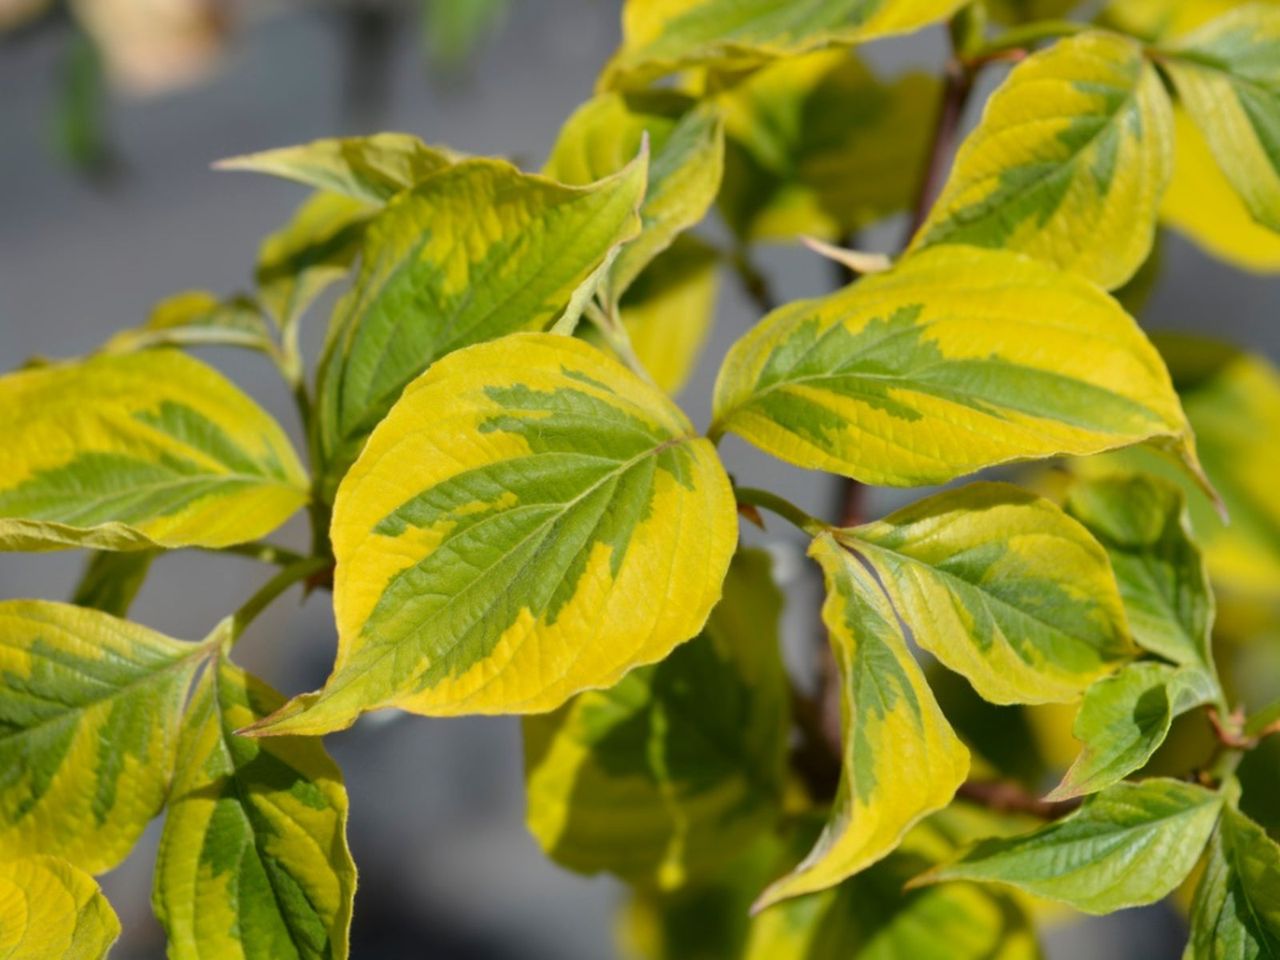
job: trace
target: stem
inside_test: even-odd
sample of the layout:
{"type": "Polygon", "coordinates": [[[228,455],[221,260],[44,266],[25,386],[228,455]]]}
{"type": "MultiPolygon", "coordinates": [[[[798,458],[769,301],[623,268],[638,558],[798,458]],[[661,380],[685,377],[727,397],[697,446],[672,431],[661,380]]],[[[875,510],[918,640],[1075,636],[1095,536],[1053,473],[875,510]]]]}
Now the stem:
{"type": "Polygon", "coordinates": [[[594,302],[589,302],[583,311],[599,330],[608,344],[630,369],[648,383],[653,384],[652,377],[634,351],[628,332],[618,313],[616,305],[612,305],[606,309],[594,302]]]}
{"type": "Polygon", "coordinates": [[[1046,20],[1011,29],[987,43],[974,50],[966,59],[966,63],[975,64],[992,59],[998,54],[1027,48],[1039,42],[1074,35],[1090,29],[1090,25],[1078,22],[1065,20],[1046,20]]]}
{"type": "Polygon", "coordinates": [[[1279,701],[1260,711],[1250,718],[1244,729],[1245,735],[1260,740],[1272,734],[1280,733],[1280,701],[1279,701]]]}
{"type": "Polygon", "coordinates": [[[972,72],[954,56],[946,66],[943,93],[924,175],[921,180],[903,246],[907,246],[926,220],[934,200],[939,192],[958,133],[960,123],[972,89],[972,72]]]}
{"type": "Polygon", "coordinates": [[[250,558],[269,565],[284,566],[294,565],[306,559],[304,555],[292,550],[269,543],[258,541],[234,545],[209,552],[227,553],[250,558]]]}
{"type": "Polygon", "coordinates": [[[310,557],[285,567],[247,600],[232,616],[227,643],[233,646],[250,623],[277,598],[291,587],[326,569],[332,564],[327,557],[310,557]]]}
{"type": "Polygon", "coordinates": [[[777,302],[767,278],[763,273],[750,259],[745,250],[737,248],[729,256],[729,260],[740,280],[744,290],[760,312],[768,314],[776,308],[777,302]]]}
{"type": "Polygon", "coordinates": [[[1011,781],[992,781],[970,780],[961,785],[956,796],[997,812],[1006,813],[1021,813],[1047,820],[1054,820],[1070,814],[1082,804],[1081,798],[1053,802],[1043,800],[1033,795],[1020,785],[1011,781]]]}
{"type": "Polygon", "coordinates": [[[741,504],[763,508],[781,517],[811,536],[817,536],[831,529],[830,525],[814,517],[780,496],[758,488],[738,487],[734,490],[737,501],[741,504]]]}

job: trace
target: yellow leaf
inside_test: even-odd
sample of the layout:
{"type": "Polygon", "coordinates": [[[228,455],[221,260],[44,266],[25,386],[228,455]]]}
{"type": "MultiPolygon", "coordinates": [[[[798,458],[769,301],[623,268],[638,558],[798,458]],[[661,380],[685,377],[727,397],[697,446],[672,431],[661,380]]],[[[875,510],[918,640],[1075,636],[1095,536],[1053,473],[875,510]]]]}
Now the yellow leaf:
{"type": "Polygon", "coordinates": [[[1073,452],[1087,455],[1151,439],[1177,450],[1195,467],[1191,435],[1161,358],[1130,317],[1111,298],[1086,281],[1014,253],[946,246],[910,255],[888,272],[871,276],[826,298],[789,304],[769,315],[730,350],[716,382],[713,435],[731,431],[773,455],[800,466],[834,472],[873,484],[905,486],[944,482],[991,465],[1073,452]]]}
{"type": "Polygon", "coordinates": [[[834,46],[848,46],[895,34],[907,33],[944,19],[964,4],[964,0],[845,0],[836,4],[828,0],[628,0],[623,11],[623,44],[601,76],[600,87],[639,86],[683,68],[703,64],[738,67],[752,65],[834,46]]]}
{"type": "Polygon", "coordinates": [[[1173,166],[1170,102],[1155,71],[1136,41],[1097,31],[1063,39],[1019,65],[988,101],[980,124],[963,144],[946,185],[913,243],[913,249],[940,244],[963,244],[1020,251],[1081,275],[1110,290],[1123,285],[1151,252],[1159,202],[1173,166]]]}
{"type": "Polygon", "coordinates": [[[658,661],[702,628],[719,593],[738,536],[735,504],[726,475],[711,446],[662,393],[587,343],[566,337],[528,332],[451,353],[414,382],[375,431],[338,492],[331,532],[337,564],[334,592],[339,636],[338,660],[324,690],[298,699],[262,726],[261,733],[322,733],[347,727],[364,711],[394,706],[426,715],[541,712],[555,708],[576,692],[613,685],[631,668],[658,661]]]}
{"type": "Polygon", "coordinates": [[[879,587],[857,558],[826,532],[814,540],[810,552],[824,569],[827,591],[823,613],[840,673],[843,734],[843,765],[839,789],[829,822],[811,852],[793,871],[770,886],[757,901],[756,911],[784,899],[830,888],[888,855],[920,818],[947,805],[969,771],[969,755],[948,724],[909,649],[896,615],[879,587]]]}
{"type": "Polygon", "coordinates": [[[120,933],[119,921],[93,878],[63,861],[47,855],[0,862],[0,960],[103,960],[120,933]]]}
{"type": "Polygon", "coordinates": [[[153,350],[140,353],[98,356],[84,361],[27,369],[0,378],[0,433],[6,441],[0,451],[0,550],[46,550],[77,546],[113,549],[192,546],[221,547],[262,537],[286,521],[307,499],[307,478],[282,430],[264,410],[209,366],[173,350],[153,350]]]}

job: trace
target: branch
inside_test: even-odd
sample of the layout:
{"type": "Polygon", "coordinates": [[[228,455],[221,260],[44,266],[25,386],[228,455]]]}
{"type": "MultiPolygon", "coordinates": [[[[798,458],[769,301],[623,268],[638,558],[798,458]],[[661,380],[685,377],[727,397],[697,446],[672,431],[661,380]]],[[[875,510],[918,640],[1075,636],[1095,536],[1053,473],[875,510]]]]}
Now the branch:
{"type": "Polygon", "coordinates": [[[1040,799],[1015,782],[1009,781],[971,780],[961,785],[956,796],[991,810],[1002,813],[1020,813],[1046,820],[1056,820],[1076,810],[1082,803],[1081,797],[1053,802],[1040,799]]]}
{"type": "Polygon", "coordinates": [[[973,75],[969,68],[954,56],[948,63],[945,71],[944,86],[936,125],[931,143],[925,172],[921,180],[903,246],[907,246],[926,220],[932,205],[940,190],[959,131],[960,122],[972,90],[973,75]]]}

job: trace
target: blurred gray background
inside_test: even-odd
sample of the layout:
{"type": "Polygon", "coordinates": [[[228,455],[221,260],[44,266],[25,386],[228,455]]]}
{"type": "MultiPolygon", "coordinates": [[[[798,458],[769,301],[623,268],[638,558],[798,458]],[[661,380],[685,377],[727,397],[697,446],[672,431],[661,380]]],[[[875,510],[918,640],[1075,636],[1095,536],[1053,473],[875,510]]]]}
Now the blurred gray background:
{"type": "MultiPolygon", "coordinates": [[[[105,113],[117,171],[106,182],[75,175],[51,145],[71,26],[61,17],[0,42],[0,368],[12,368],[32,354],[71,355],[93,350],[117,328],[140,323],[156,299],[192,287],[228,294],[248,287],[258,240],[288,217],[305,192],[281,181],[208,169],[220,157],[342,133],[396,128],[470,152],[506,154],[531,167],[541,164],[562,120],[591,93],[595,74],[618,40],[619,0],[516,0],[499,27],[459,71],[428,67],[417,6],[354,5],[278,12],[237,30],[221,70],[200,85],[143,99],[111,97],[105,113]]],[[[609,879],[576,877],[546,862],[524,830],[519,730],[513,719],[434,720],[375,717],[328,741],[346,776],[352,803],[351,842],[361,871],[353,949],[355,959],[601,960],[617,955],[613,918],[622,893],[609,879]]],[[[1210,331],[1275,355],[1280,282],[1237,273],[1208,259],[1178,237],[1168,237],[1162,276],[1143,319],[1150,327],[1210,331]]],[[[178,637],[197,639],[262,583],[263,569],[246,560],[178,552],[158,562],[132,614],[137,620],[178,637]]],[[[258,620],[238,651],[239,660],[289,694],[317,687],[326,675],[335,641],[326,595],[316,595],[299,610],[295,593],[258,620]]],[[[1183,934],[1173,912],[1157,907],[1053,931],[1048,938],[1052,957],[1177,958],[1183,934]]],[[[103,882],[124,923],[119,960],[162,957],[164,940],[147,904],[155,829],[130,860],[103,882]]],[[[832,514],[836,492],[831,480],[765,460],[731,438],[723,446],[731,470],[758,486],[773,486],[813,512],[832,514]]],[[[66,598],[84,559],[66,552],[36,556],[0,555],[0,597],[66,598]]],[[[712,345],[683,399],[696,422],[706,423],[714,369],[728,344],[759,318],[732,278],[725,276],[712,345]]],[[[773,247],[760,257],[783,298],[818,295],[832,284],[829,265],[801,249],[773,247]]],[[[265,359],[211,350],[212,359],[298,434],[290,399],[265,359]]],[[[941,31],[877,46],[871,57],[886,70],[941,63],[941,31]]],[[[817,600],[795,544],[781,530],[765,539],[795,559],[782,572],[797,578],[788,631],[802,634],[817,600]]],[[[894,222],[864,238],[867,247],[891,250],[903,227],[894,222]]],[[[324,329],[323,303],[308,324],[312,353],[324,329]]],[[[306,531],[296,522],[274,538],[303,547],[306,531]]],[[[867,509],[876,514],[904,498],[875,492],[867,509]]],[[[932,123],[934,104],[921,104],[920,123],[932,123]]]]}

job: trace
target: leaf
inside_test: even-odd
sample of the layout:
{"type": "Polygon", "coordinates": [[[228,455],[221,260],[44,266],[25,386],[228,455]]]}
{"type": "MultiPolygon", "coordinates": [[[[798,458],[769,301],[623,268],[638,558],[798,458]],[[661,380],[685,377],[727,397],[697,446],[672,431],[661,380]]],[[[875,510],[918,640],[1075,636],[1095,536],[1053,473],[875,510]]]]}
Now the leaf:
{"type": "Polygon", "coordinates": [[[344,729],[365,711],[392,706],[427,715],[545,712],[559,706],[575,693],[614,685],[631,668],[656,662],[702,629],[719,593],[738,536],[735,505],[727,477],[708,440],[698,437],[682,413],[662,393],[583,341],[547,334],[518,334],[449,355],[416,380],[377,430],[338,492],[332,531],[337,566],[334,591],[339,635],[338,661],[324,691],[299,698],[258,730],[264,734],[344,729]],[[599,624],[609,624],[609,643],[599,641],[599,624]]]}
{"type": "Polygon", "coordinates": [[[554,713],[524,719],[528,827],[547,854],[563,866],[586,873],[608,870],[631,882],[672,888],[724,865],[776,819],[785,779],[789,705],[787,682],[778,651],[778,621],[783,599],[771,578],[768,555],[756,550],[737,554],[724,584],[724,595],[701,634],[659,664],[634,670],[611,689],[582,693],[554,713]]]}
{"type": "Polygon", "coordinates": [[[841,780],[828,824],[810,853],[794,870],[766,889],[753,908],[757,911],[790,897],[830,888],[888,855],[920,818],[947,805],[969,771],[969,755],[946,721],[907,645],[897,618],[876,582],[861,565],[830,533],[815,538],[809,552],[823,568],[827,592],[823,612],[840,674],[843,751],[841,780]]]}
{"type": "Polygon", "coordinates": [[[91,553],[71,600],[74,605],[102,611],[118,617],[125,617],[144,582],[152,563],[161,551],[136,550],[125,552],[96,551],[91,553]]]}
{"type": "Polygon", "coordinates": [[[1262,624],[1271,624],[1280,605],[1280,502],[1273,494],[1273,479],[1280,471],[1280,447],[1269,438],[1280,437],[1280,374],[1268,360],[1208,338],[1164,335],[1159,341],[1176,379],[1205,462],[1205,469],[1220,494],[1231,523],[1224,523],[1205,494],[1191,486],[1160,457],[1140,447],[1116,456],[1076,462],[1075,469],[1085,475],[1108,474],[1119,470],[1152,472],[1183,483],[1196,539],[1201,546],[1219,601],[1218,626],[1231,634],[1247,624],[1223,622],[1248,617],[1262,624]]]}
{"type": "Polygon", "coordinates": [[[1208,23],[1199,30],[1178,40],[1171,48],[1176,55],[1164,61],[1184,106],[1203,133],[1222,171],[1243,200],[1254,219],[1270,229],[1280,231],[1280,8],[1250,3],[1208,23]]]}
{"type": "Polygon", "coordinates": [[[839,537],[871,563],[917,642],[949,668],[965,676],[984,699],[998,704],[1067,702],[1076,698],[1089,684],[1114,670],[1133,653],[1119,594],[1104,551],[1082,526],[1048,501],[1007,484],[977,483],[924,499],[881,520],[840,532],[839,537]]]}
{"type": "Polygon", "coordinates": [[[229,158],[215,164],[215,169],[257,172],[276,176],[373,204],[380,205],[463,159],[461,154],[444,147],[430,147],[411,135],[398,133],[382,133],[371,136],[314,140],[308,144],[276,149],[229,158]]]}
{"type": "Polygon", "coordinates": [[[1179,667],[1153,662],[1128,664],[1121,671],[1094,684],[1086,693],[1073,728],[1073,735],[1084,747],[1056,789],[1046,799],[1056,801],[1094,793],[1141,769],[1167,737],[1174,718],[1196,707],[1213,702],[1220,696],[1215,679],[1200,666],[1179,667]]]}
{"type": "Polygon", "coordinates": [[[365,230],[362,265],[355,286],[336,307],[319,376],[317,408],[320,446],[327,469],[324,486],[329,495],[373,428],[382,419],[408,383],[435,360],[456,349],[517,331],[543,329],[556,319],[574,293],[616,247],[637,235],[641,224],[636,212],[645,189],[645,161],[640,157],[620,173],[587,187],[570,187],[522,173],[502,161],[470,160],[459,164],[391,203],[365,230]]]}
{"type": "Polygon", "coordinates": [[[702,220],[720,188],[724,156],[724,124],[717,110],[709,105],[697,106],[694,101],[668,90],[633,94],[604,93],[580,107],[563,126],[544,171],[546,175],[570,185],[587,185],[621,171],[640,151],[647,133],[651,155],[648,186],[640,209],[641,233],[623,248],[610,270],[608,285],[613,298],[619,298],[652,259],[670,246],[677,235],[702,220]]]}
{"type": "Polygon", "coordinates": [[[753,921],[744,960],[806,960],[829,957],[844,960],[1039,960],[1041,955],[1030,919],[1012,896],[972,884],[955,884],[903,892],[903,884],[950,849],[927,820],[910,833],[902,848],[865,872],[842,883],[838,888],[774,906],[753,921]]]}
{"type": "Polygon", "coordinates": [[[997,882],[1064,903],[1091,915],[1157,902],[1175,889],[1192,869],[1214,829],[1222,807],[1221,796],[1196,785],[1169,779],[1151,779],[1138,784],[1119,783],[1085,801],[1081,808],[1067,817],[1021,837],[984,840],[958,860],[917,878],[922,883],[956,880],[997,882]]]}
{"type": "Polygon", "coordinates": [[[1136,41],[1110,34],[1090,32],[1061,40],[1018,66],[988,101],[980,124],[958,153],[951,176],[912,245],[914,249],[941,244],[963,244],[1022,252],[1083,276],[1110,290],[1124,284],[1147,257],[1153,242],[1159,203],[1173,167],[1171,106],[1158,76],[1136,41]]]}
{"type": "Polygon", "coordinates": [[[175,641],[145,628],[96,611],[47,601],[9,600],[0,605],[0,859],[41,853],[59,856],[94,874],[118,866],[164,803],[174,762],[178,727],[186,694],[200,659],[201,647],[175,641]]]}
{"type": "Polygon", "coordinates": [[[627,0],[623,12],[623,43],[601,76],[600,87],[637,87],[683,68],[703,64],[734,67],[751,66],[832,46],[847,46],[894,34],[911,32],[947,17],[962,5],[962,0],[817,0],[627,0]]]}
{"type": "Polygon", "coordinates": [[[1188,960],[1252,960],[1280,955],[1280,847],[1260,826],[1229,806],[1223,813],[1221,823],[1210,845],[1206,868],[1196,892],[1191,914],[1191,937],[1184,957],[1188,960]]]}
{"type": "Polygon", "coordinates": [[[669,394],[676,394],[686,385],[704,348],[713,323],[719,283],[718,269],[720,258],[715,250],[690,235],[681,235],[643,271],[621,300],[621,316],[635,353],[656,384],[669,394]]]}
{"type": "Polygon", "coordinates": [[[222,657],[202,676],[184,722],[178,768],[156,865],[153,906],[168,935],[170,960],[207,957],[285,960],[345,960],[356,874],[346,843],[347,798],[339,770],[316,741],[293,737],[259,742],[233,733],[279,707],[282,697],[222,657]]]}
{"type": "Polygon", "coordinates": [[[911,204],[924,171],[929,131],[920,116],[921,104],[937,102],[939,84],[933,76],[913,72],[890,82],[882,82],[859,60],[842,49],[779,60],[746,78],[717,99],[725,114],[729,137],[724,185],[718,202],[731,228],[743,240],[789,240],[806,234],[835,241],[911,204]]]}
{"type": "Polygon", "coordinates": [[[1066,509],[1104,546],[1114,571],[1133,636],[1139,645],[1177,664],[1200,666],[1212,676],[1214,669],[1209,639],[1215,609],[1203,558],[1192,537],[1183,493],[1176,485],[1152,475],[1116,475],[1073,485],[1066,509]]]}
{"type": "Polygon", "coordinates": [[[35,856],[0,863],[0,960],[103,960],[120,933],[119,920],[92,877],[62,860],[48,856],[35,856]]]}
{"type": "Polygon", "coordinates": [[[1111,0],[1104,9],[1102,18],[1105,23],[1123,32],[1151,40],[1180,36],[1242,5],[1242,0],[1111,0]]]}
{"type": "Polygon", "coordinates": [[[1079,0],[987,0],[986,4],[993,19],[1011,25],[1042,20],[1063,18],[1080,6],[1079,0]]]}
{"type": "Polygon", "coordinates": [[[1280,236],[1256,222],[1217,165],[1203,136],[1182,107],[1174,107],[1175,169],[1161,207],[1162,221],[1191,240],[1209,254],[1237,267],[1261,273],[1280,273],[1280,236]]]}
{"type": "Polygon", "coordinates": [[[76,546],[115,550],[189,546],[221,547],[262,537],[286,521],[307,499],[307,478],[280,426],[248,397],[209,366],[174,350],[154,350],[134,354],[97,356],[84,361],[33,368],[0,377],[0,434],[7,439],[0,451],[0,550],[45,550],[76,546]]]}
{"type": "Polygon", "coordinates": [[[1088,282],[1016,254],[956,247],[926,250],[828,297],[790,304],[772,313],[730,349],[716,383],[713,435],[730,431],[789,463],[841,474],[870,484],[905,486],[944,482],[991,465],[1068,453],[1092,454],[1150,439],[1178,448],[1194,463],[1188,427],[1159,356],[1129,317],[1112,300],[1088,282]]]}
{"type": "Polygon", "coordinates": [[[255,303],[241,296],[226,302],[206,291],[190,291],[173,296],[159,303],[143,326],[122,331],[113,336],[102,349],[104,353],[123,353],[163,346],[238,346],[273,354],[276,348],[269,331],[255,303]]]}
{"type": "Polygon", "coordinates": [[[263,306],[283,330],[291,327],[326,288],[346,276],[358,256],[365,226],[377,208],[365,202],[340,194],[321,191],[314,194],[302,204],[288,223],[263,241],[259,251],[255,277],[263,306]]]}

